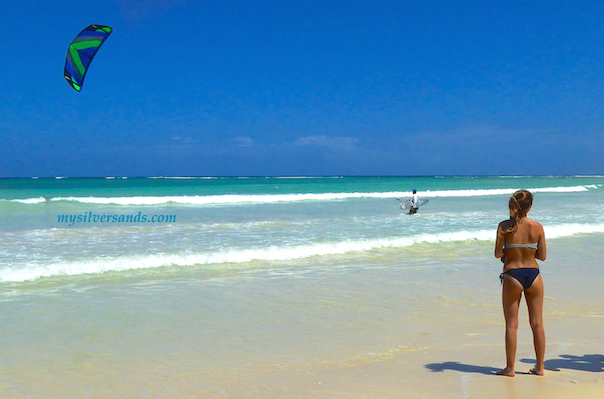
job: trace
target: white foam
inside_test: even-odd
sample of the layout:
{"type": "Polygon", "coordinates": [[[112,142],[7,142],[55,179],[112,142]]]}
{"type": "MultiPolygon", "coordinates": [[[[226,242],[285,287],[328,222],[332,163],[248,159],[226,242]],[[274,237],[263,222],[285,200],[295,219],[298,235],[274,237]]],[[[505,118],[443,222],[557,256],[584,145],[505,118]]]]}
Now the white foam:
{"type": "Polygon", "coordinates": [[[42,197],[38,197],[40,198],[34,198],[20,199],[10,200],[10,202],[17,202],[27,204],[37,204],[41,203],[46,202],[46,199],[42,197]]]}
{"type": "MultiPolygon", "coordinates": [[[[424,244],[434,244],[454,242],[485,242],[494,241],[495,236],[493,228],[487,230],[465,231],[431,234],[419,234],[408,237],[393,237],[380,239],[354,240],[338,242],[313,243],[294,246],[271,246],[262,248],[225,250],[214,252],[204,252],[193,254],[167,254],[124,256],[115,258],[94,258],[87,260],[42,264],[31,263],[17,267],[0,267],[0,282],[19,282],[54,276],[70,276],[132,270],[175,266],[182,267],[197,265],[212,265],[219,267],[229,264],[239,264],[257,261],[286,261],[321,256],[339,255],[385,249],[395,249],[424,244]]],[[[579,234],[604,233],[604,224],[565,224],[544,227],[547,239],[567,237],[579,234]]]]}
{"type": "MultiPolygon", "coordinates": [[[[408,196],[408,192],[345,192],[343,193],[312,193],[290,194],[268,194],[246,195],[239,194],[227,195],[189,196],[143,196],[121,197],[55,197],[50,201],[70,201],[88,204],[117,205],[158,205],[170,203],[188,205],[222,205],[282,203],[312,201],[340,201],[349,199],[368,198],[396,198],[408,196]]],[[[485,189],[469,190],[451,190],[425,191],[421,192],[421,198],[454,197],[468,197],[506,195],[512,195],[517,189],[485,189]]],[[[585,186],[555,187],[528,189],[536,193],[556,193],[585,192],[591,188],[598,189],[596,185],[585,186]]],[[[35,204],[46,201],[42,198],[23,199],[9,200],[28,204],[35,204]]]]}
{"type": "Polygon", "coordinates": [[[578,223],[574,224],[564,224],[558,225],[544,226],[544,232],[547,240],[548,239],[562,238],[580,234],[589,234],[604,233],[604,224],[581,224],[578,223]]]}
{"type": "MultiPolygon", "coordinates": [[[[506,195],[511,195],[518,189],[481,189],[475,190],[471,189],[469,190],[444,190],[431,192],[429,190],[422,193],[422,197],[466,197],[483,196],[506,195]]],[[[593,186],[570,186],[566,187],[564,186],[558,187],[536,188],[528,189],[528,191],[535,193],[558,193],[581,192],[589,191],[589,188],[598,188],[592,185],[593,186]]]]}
{"type": "Polygon", "coordinates": [[[0,270],[0,280],[4,282],[17,282],[37,279],[42,277],[61,276],[70,276],[86,274],[98,274],[113,271],[121,271],[176,266],[240,264],[255,261],[283,261],[301,259],[316,256],[340,255],[348,253],[369,251],[381,248],[399,248],[424,243],[433,243],[455,241],[463,241],[471,239],[486,240],[493,235],[492,231],[481,231],[477,232],[461,232],[445,234],[426,234],[409,237],[322,243],[277,247],[273,246],[255,249],[241,249],[225,250],[212,253],[157,255],[140,255],[135,257],[127,256],[116,258],[104,258],[42,265],[38,264],[29,264],[19,270],[12,268],[0,270]]]}

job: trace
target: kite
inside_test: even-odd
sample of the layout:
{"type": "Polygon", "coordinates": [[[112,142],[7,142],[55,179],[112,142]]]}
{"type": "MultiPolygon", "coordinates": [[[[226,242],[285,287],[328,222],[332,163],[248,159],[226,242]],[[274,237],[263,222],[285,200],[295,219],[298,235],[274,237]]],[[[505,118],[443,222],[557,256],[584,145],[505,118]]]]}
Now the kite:
{"type": "Polygon", "coordinates": [[[79,92],[82,88],[85,76],[90,64],[101,46],[109,36],[113,30],[111,27],[100,25],[90,25],[78,34],[68,48],[64,70],[64,76],[68,84],[74,89],[79,92]]]}

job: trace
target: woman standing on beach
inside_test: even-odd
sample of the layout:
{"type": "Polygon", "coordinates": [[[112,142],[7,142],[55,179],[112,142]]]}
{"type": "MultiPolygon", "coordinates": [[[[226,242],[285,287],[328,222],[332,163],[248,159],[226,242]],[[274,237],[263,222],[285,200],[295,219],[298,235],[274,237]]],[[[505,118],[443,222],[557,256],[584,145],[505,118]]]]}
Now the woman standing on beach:
{"type": "Polygon", "coordinates": [[[538,223],[528,218],[527,214],[532,207],[533,195],[525,190],[519,190],[509,199],[510,219],[501,222],[498,227],[495,249],[495,258],[501,258],[504,263],[503,272],[500,277],[503,285],[502,299],[506,326],[505,342],[507,366],[496,374],[507,376],[515,376],[514,366],[517,343],[518,311],[523,291],[528,307],[530,324],[533,332],[536,360],[536,367],[530,370],[531,374],[544,375],[545,336],[542,319],[544,288],[536,258],[542,261],[546,259],[547,251],[543,227],[538,223]]]}

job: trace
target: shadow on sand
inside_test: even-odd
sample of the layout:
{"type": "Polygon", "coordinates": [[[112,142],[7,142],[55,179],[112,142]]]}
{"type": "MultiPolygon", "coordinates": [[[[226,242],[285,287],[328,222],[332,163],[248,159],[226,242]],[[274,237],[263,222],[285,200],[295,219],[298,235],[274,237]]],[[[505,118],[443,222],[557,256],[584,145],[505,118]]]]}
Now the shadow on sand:
{"type": "Polygon", "coordinates": [[[490,375],[494,374],[499,370],[495,368],[491,367],[481,366],[462,364],[463,363],[449,361],[449,362],[427,364],[425,367],[433,372],[442,372],[445,370],[449,370],[458,371],[466,373],[477,373],[490,375]]]}
{"type": "MultiPolygon", "coordinates": [[[[566,355],[562,355],[557,359],[545,360],[545,369],[551,371],[559,371],[562,369],[568,369],[592,372],[604,372],[604,355],[591,354],[582,356],[566,355]]],[[[451,370],[466,373],[476,373],[490,375],[494,375],[500,370],[492,367],[463,364],[458,362],[449,361],[441,363],[431,363],[424,366],[432,372],[442,372],[446,370],[451,370]]],[[[521,359],[521,363],[526,363],[535,364],[535,359],[521,359]]],[[[517,372],[517,374],[529,374],[527,373],[517,372]]]]}
{"type": "MultiPolygon", "coordinates": [[[[546,370],[555,371],[559,371],[562,369],[568,369],[592,372],[604,372],[604,355],[592,354],[580,356],[568,355],[560,355],[560,358],[556,359],[545,360],[544,364],[546,370]]],[[[535,363],[535,359],[521,359],[521,363],[535,363]]]]}

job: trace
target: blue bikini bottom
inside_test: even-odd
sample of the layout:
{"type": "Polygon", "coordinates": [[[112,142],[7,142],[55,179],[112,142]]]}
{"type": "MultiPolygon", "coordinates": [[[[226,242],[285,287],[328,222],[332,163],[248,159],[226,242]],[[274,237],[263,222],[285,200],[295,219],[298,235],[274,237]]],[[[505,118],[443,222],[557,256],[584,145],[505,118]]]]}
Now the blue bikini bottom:
{"type": "Polygon", "coordinates": [[[500,274],[500,279],[503,284],[504,275],[506,274],[509,275],[517,280],[521,283],[525,290],[531,287],[534,281],[539,274],[539,269],[535,268],[518,268],[512,269],[500,274]]]}

